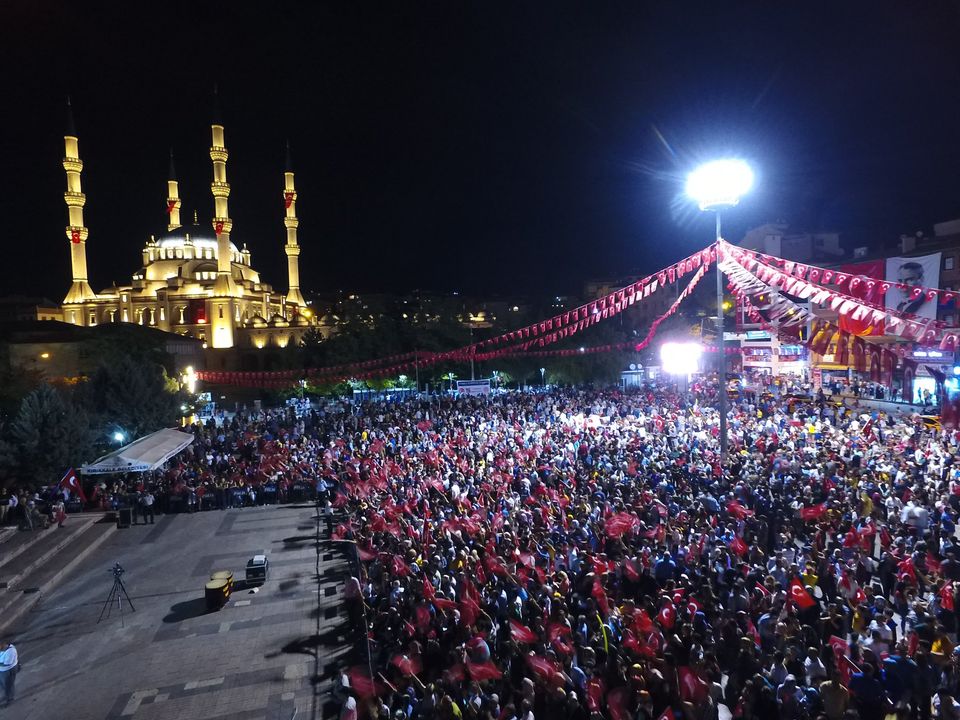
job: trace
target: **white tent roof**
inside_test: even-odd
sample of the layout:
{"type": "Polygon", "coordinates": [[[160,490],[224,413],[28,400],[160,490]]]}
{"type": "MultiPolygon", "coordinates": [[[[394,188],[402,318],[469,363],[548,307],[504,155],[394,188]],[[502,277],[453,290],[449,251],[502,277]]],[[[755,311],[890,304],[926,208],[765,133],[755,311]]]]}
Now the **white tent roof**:
{"type": "Polygon", "coordinates": [[[79,469],[81,473],[87,475],[95,475],[117,473],[144,472],[154,470],[193,442],[195,436],[173,429],[162,429],[135,441],[98,459],[94,462],[79,469]]]}

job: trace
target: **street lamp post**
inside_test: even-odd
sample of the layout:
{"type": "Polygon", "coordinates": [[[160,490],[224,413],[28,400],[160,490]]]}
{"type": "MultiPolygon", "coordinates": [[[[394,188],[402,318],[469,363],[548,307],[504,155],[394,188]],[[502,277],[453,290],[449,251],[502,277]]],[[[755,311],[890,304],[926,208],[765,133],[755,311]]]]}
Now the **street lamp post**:
{"type": "Polygon", "coordinates": [[[728,445],[727,420],[726,367],[724,337],[723,282],[720,266],[721,218],[722,209],[737,206],[742,195],[749,191],[753,183],[753,172],[744,160],[726,159],[706,163],[695,170],[687,177],[686,194],[697,202],[701,210],[715,212],[716,270],[716,301],[718,344],[718,410],[720,417],[720,446],[721,462],[726,461],[728,445]]]}
{"type": "Polygon", "coordinates": [[[544,388],[545,386],[545,368],[540,368],[541,378],[541,384],[544,388]]]}

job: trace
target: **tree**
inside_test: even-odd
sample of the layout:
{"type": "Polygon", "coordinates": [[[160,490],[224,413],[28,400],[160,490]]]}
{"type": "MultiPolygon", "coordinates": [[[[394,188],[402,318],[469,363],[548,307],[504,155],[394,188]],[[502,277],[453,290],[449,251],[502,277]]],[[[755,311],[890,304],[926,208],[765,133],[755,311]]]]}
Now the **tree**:
{"type": "Polygon", "coordinates": [[[51,484],[60,478],[66,469],[93,458],[93,439],[89,418],[86,412],[69,397],[48,384],[43,384],[24,398],[18,414],[9,425],[0,452],[0,461],[7,477],[13,477],[38,487],[51,484]]]}
{"type": "Polygon", "coordinates": [[[0,368],[0,414],[5,419],[14,417],[18,411],[24,398],[31,392],[44,384],[43,372],[33,368],[23,367],[0,368]]]}
{"type": "Polygon", "coordinates": [[[110,427],[119,426],[129,437],[137,437],[178,423],[181,405],[185,399],[180,397],[176,381],[169,377],[161,364],[139,361],[120,356],[115,362],[101,364],[83,389],[84,401],[96,410],[98,423],[105,434],[110,427]]]}

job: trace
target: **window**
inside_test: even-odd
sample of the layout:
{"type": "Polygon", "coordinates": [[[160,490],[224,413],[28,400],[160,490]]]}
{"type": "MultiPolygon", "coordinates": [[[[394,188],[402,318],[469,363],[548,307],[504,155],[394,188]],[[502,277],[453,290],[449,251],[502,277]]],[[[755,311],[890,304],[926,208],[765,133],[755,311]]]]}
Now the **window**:
{"type": "Polygon", "coordinates": [[[955,266],[955,255],[945,255],[943,259],[943,270],[953,270],[955,266]]]}
{"type": "Polygon", "coordinates": [[[89,315],[89,325],[93,326],[97,324],[96,319],[96,315],[95,311],[91,311],[89,315]]]}
{"type": "MultiPolygon", "coordinates": [[[[219,304],[218,309],[218,315],[219,319],[223,319],[224,316],[223,311],[223,306],[219,304]]],[[[719,326],[719,321],[718,324],[719,326]]]]}

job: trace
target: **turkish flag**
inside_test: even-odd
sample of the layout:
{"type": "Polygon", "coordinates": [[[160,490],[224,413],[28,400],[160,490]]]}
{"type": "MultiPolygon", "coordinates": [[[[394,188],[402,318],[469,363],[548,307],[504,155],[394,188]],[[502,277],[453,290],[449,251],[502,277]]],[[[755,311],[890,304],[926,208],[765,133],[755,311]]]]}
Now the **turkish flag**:
{"type": "Polygon", "coordinates": [[[500,679],[504,673],[490,660],[485,662],[475,663],[469,661],[465,664],[472,679],[479,681],[500,679]]]}
{"type": "Polygon", "coordinates": [[[370,677],[368,669],[361,666],[356,666],[347,671],[347,675],[349,679],[350,686],[357,694],[360,698],[369,698],[378,695],[378,689],[373,679],[370,677]]]}
{"type": "Polygon", "coordinates": [[[362,562],[369,562],[375,560],[377,557],[377,553],[368,545],[362,545],[358,544],[357,547],[359,557],[362,562]]]}
{"type": "Polygon", "coordinates": [[[705,702],[709,693],[709,686],[707,682],[703,680],[698,673],[688,667],[684,666],[677,669],[678,676],[679,692],[681,700],[699,705],[705,702]]]}
{"type": "Polygon", "coordinates": [[[748,552],[749,548],[748,546],[740,536],[735,535],[730,544],[730,549],[739,556],[743,556],[748,552]]]}
{"type": "Polygon", "coordinates": [[[816,602],[809,594],[801,582],[796,578],[791,580],[789,587],[789,593],[790,597],[799,608],[804,610],[814,606],[816,602]]]}
{"type": "Polygon", "coordinates": [[[469,627],[475,624],[476,620],[480,613],[479,605],[471,598],[465,597],[460,604],[460,621],[463,626],[469,627]]]}
{"type": "MultiPolygon", "coordinates": [[[[871,311],[854,320],[849,314],[840,316],[839,321],[840,329],[856,336],[884,335],[884,320],[875,321],[871,311]]],[[[841,268],[845,273],[850,273],[874,280],[883,280],[885,273],[885,260],[875,260],[866,262],[846,265],[841,268]]],[[[848,290],[849,295],[856,300],[869,302],[872,289],[875,285],[871,285],[867,282],[861,282],[855,283],[851,280],[848,290]]]]}
{"type": "Polygon", "coordinates": [[[941,589],[938,594],[940,599],[940,605],[943,610],[953,612],[955,608],[955,599],[953,586],[953,582],[947,582],[941,589]]]}
{"type": "Polygon", "coordinates": [[[824,502],[810,507],[805,507],[800,510],[801,519],[808,521],[819,519],[822,515],[826,513],[826,506],[824,502]]]}
{"type": "Polygon", "coordinates": [[[526,657],[528,665],[535,675],[547,683],[556,687],[562,686],[565,682],[563,675],[558,671],[556,663],[549,659],[530,652],[526,657]]]}
{"type": "Polygon", "coordinates": [[[667,601],[661,610],[658,614],[658,620],[663,627],[668,630],[672,629],[676,620],[676,612],[675,608],[671,602],[667,601]]]}
{"type": "Polygon", "coordinates": [[[82,485],[74,469],[69,468],[59,483],[58,488],[62,490],[67,489],[71,494],[75,495],[85,504],[87,500],[83,490],[82,485]]]}
{"type": "Polygon", "coordinates": [[[425,599],[432,601],[435,597],[435,591],[429,579],[425,575],[422,579],[423,587],[423,595],[425,599]]]}
{"type": "Polygon", "coordinates": [[[414,675],[418,675],[422,670],[421,662],[418,657],[412,658],[406,655],[396,654],[389,660],[400,672],[403,676],[408,677],[414,675]]]}
{"type": "Polygon", "coordinates": [[[538,639],[536,634],[526,626],[515,620],[512,619],[509,621],[510,625],[512,639],[519,643],[532,644],[536,643],[538,639]]]}
{"type": "Polygon", "coordinates": [[[608,537],[613,538],[617,538],[633,529],[638,522],[636,517],[625,512],[621,512],[614,515],[607,519],[605,526],[608,537]]]}

